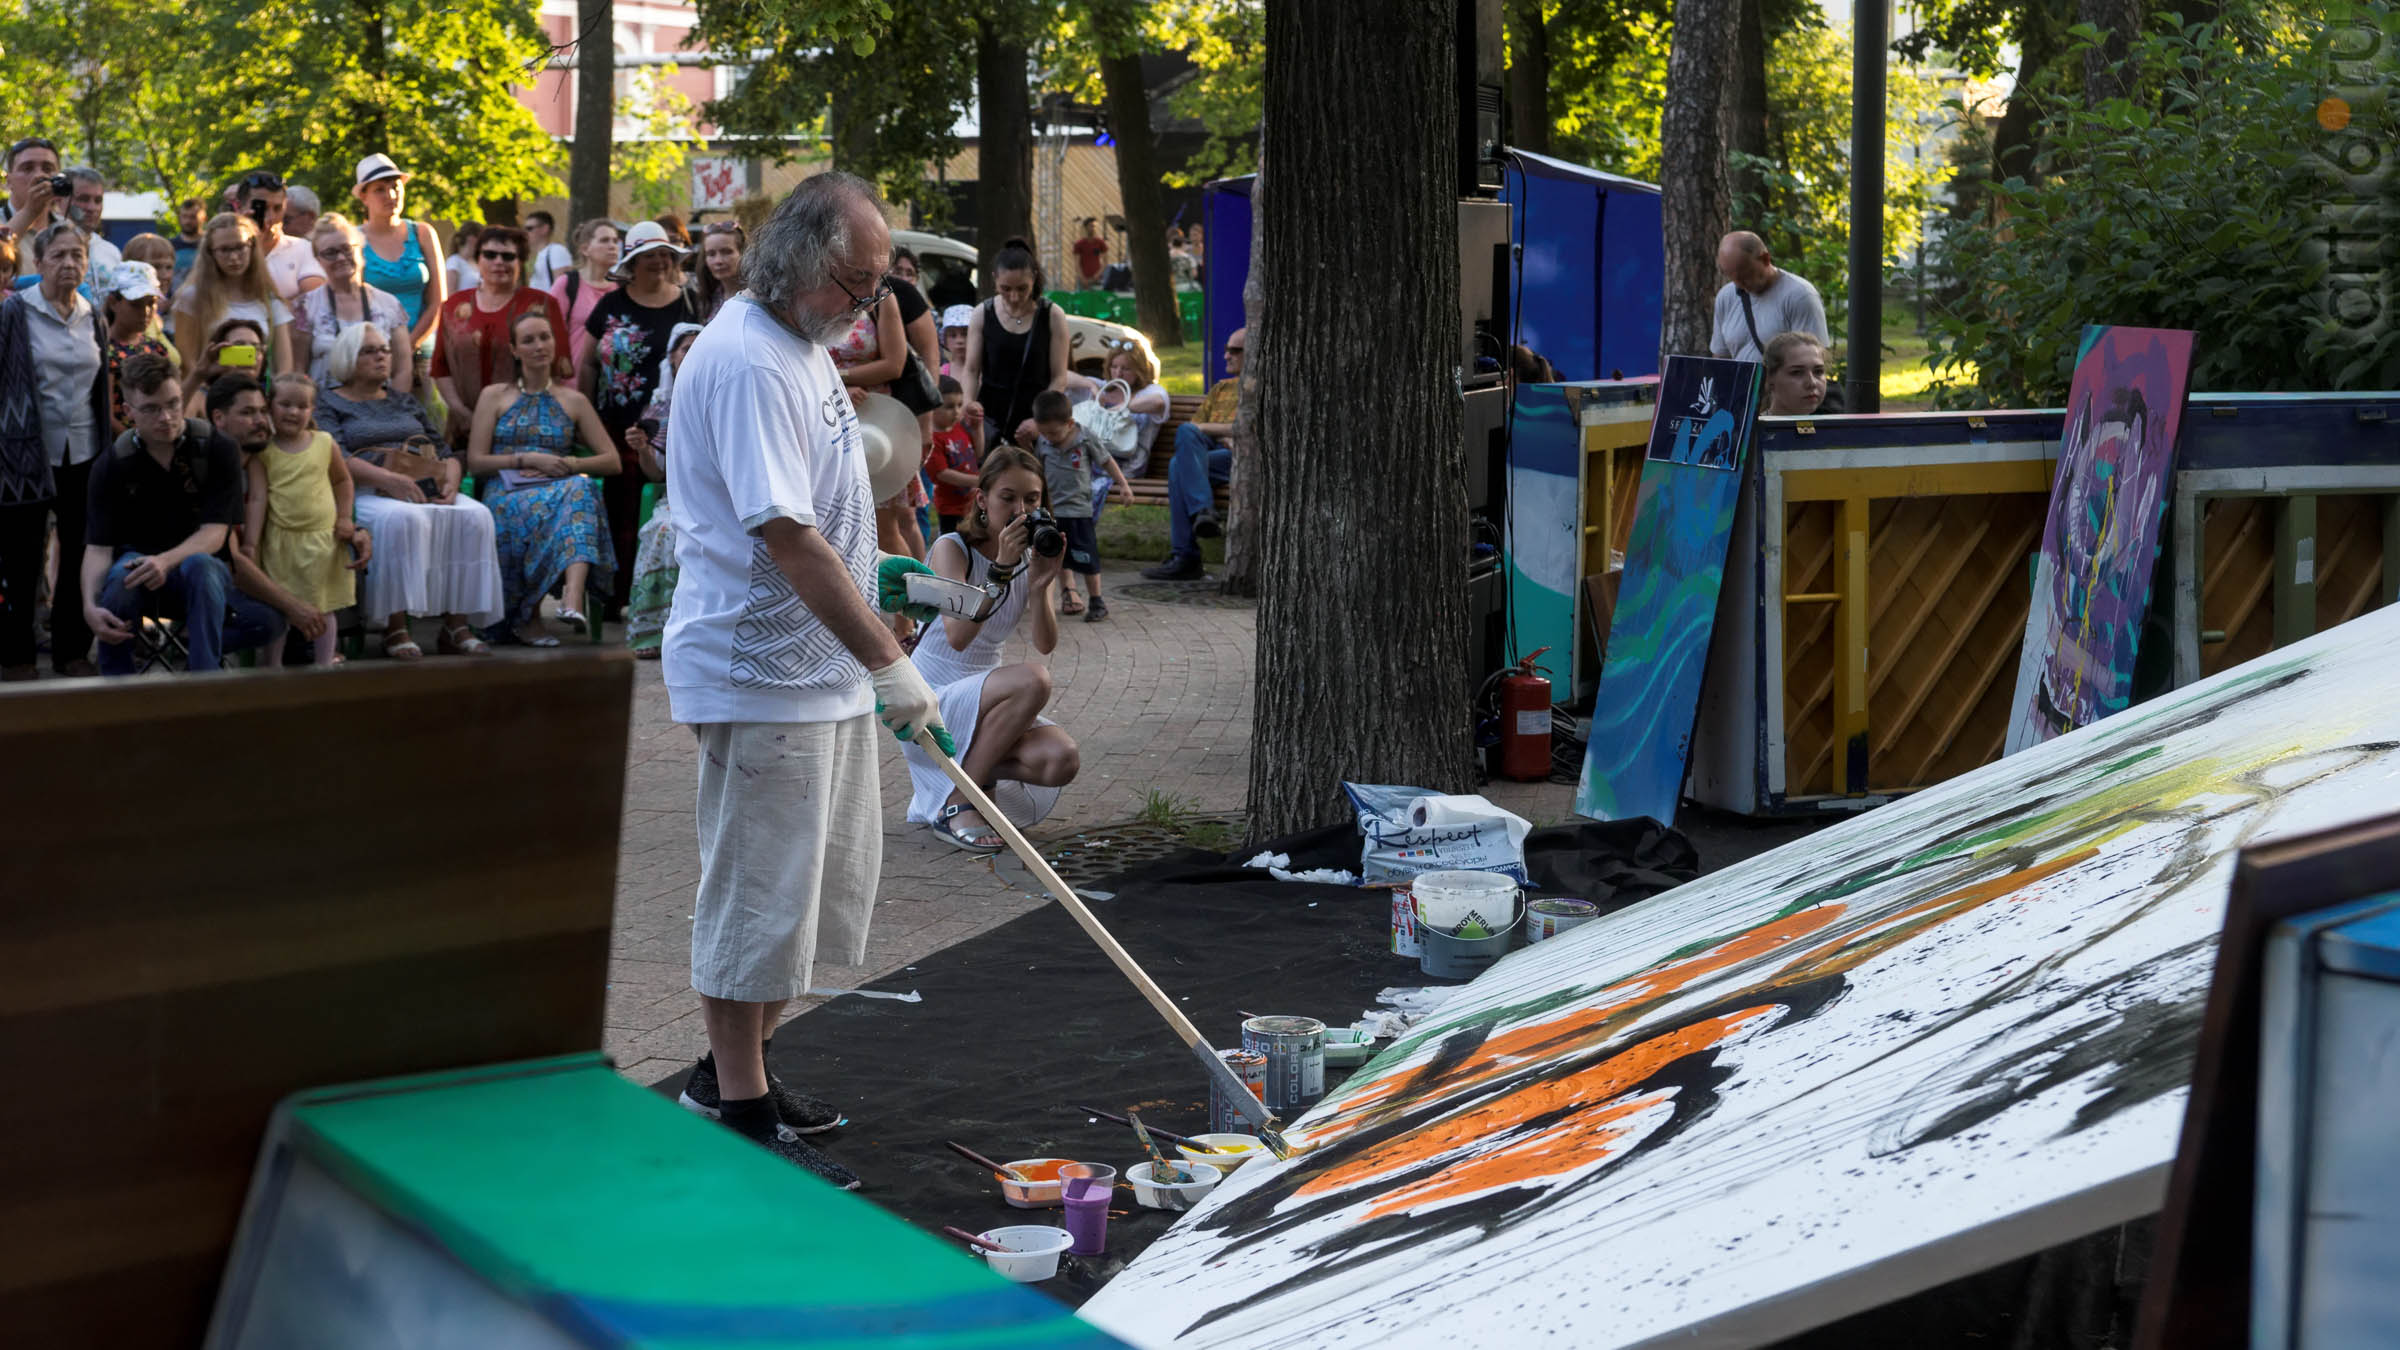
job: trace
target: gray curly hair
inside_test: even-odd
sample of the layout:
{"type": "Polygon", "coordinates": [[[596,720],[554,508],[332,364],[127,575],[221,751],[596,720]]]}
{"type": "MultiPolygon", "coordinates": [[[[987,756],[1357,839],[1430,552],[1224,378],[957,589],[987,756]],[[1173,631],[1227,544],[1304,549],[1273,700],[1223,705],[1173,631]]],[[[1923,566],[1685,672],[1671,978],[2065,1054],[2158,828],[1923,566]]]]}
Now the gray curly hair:
{"type": "Polygon", "coordinates": [[[873,187],[863,179],[845,172],[829,171],[809,176],[791,191],[751,241],[743,256],[741,280],[754,299],[777,314],[787,313],[796,297],[822,286],[831,278],[834,262],[851,248],[851,211],[860,203],[880,212],[883,203],[873,187]]]}

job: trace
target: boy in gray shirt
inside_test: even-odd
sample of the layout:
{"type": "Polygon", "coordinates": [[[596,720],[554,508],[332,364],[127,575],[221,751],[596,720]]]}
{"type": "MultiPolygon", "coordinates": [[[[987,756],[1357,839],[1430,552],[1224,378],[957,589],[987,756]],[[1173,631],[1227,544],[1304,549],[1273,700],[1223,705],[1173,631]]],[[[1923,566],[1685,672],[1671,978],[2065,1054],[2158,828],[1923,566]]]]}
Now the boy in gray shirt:
{"type": "MultiPolygon", "coordinates": [[[[1072,401],[1061,391],[1047,390],[1036,397],[1032,408],[1035,436],[1032,448],[1043,464],[1045,501],[1066,539],[1065,571],[1083,576],[1089,589],[1089,606],[1083,610],[1086,622],[1101,622],[1108,615],[1101,591],[1092,485],[1095,466],[1105,469],[1120,492],[1130,497],[1131,484],[1113,456],[1089,441],[1074,418],[1072,401]]],[[[1071,584],[1061,609],[1065,614],[1078,612],[1071,584]]]]}

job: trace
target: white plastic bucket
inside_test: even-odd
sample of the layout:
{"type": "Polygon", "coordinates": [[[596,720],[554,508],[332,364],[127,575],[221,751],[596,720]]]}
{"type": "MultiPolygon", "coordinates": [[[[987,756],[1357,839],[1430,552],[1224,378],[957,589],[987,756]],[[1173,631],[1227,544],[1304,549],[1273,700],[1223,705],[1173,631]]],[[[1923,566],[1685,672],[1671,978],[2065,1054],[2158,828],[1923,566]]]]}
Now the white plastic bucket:
{"type": "Polygon", "coordinates": [[[1488,933],[1513,925],[1516,919],[1516,903],[1520,893],[1517,881],[1503,873],[1475,871],[1449,871],[1420,874],[1410,888],[1420,925],[1434,927],[1453,935],[1472,918],[1488,933]]]}
{"type": "Polygon", "coordinates": [[[1061,1255],[1068,1250],[1073,1238],[1065,1229],[1050,1226],[1024,1225],[987,1230],[977,1236],[1010,1249],[1006,1252],[979,1250],[993,1270],[1014,1281],[1030,1283],[1048,1279],[1057,1273],[1061,1255]]]}
{"type": "Polygon", "coordinates": [[[1215,1187],[1223,1179],[1224,1173],[1214,1165],[1196,1162],[1183,1164],[1184,1170],[1194,1178],[1188,1183],[1172,1183],[1156,1179],[1156,1162],[1145,1162],[1129,1168],[1125,1175],[1132,1186],[1138,1203],[1150,1208],[1174,1211],[1188,1210],[1215,1187]]]}

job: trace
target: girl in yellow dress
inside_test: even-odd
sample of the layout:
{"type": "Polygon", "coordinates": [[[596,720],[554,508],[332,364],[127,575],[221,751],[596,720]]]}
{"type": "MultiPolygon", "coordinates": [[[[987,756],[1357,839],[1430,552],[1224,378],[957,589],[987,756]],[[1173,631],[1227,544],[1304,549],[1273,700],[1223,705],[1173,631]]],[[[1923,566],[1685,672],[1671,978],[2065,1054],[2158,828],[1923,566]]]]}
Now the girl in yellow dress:
{"type": "MultiPolygon", "coordinates": [[[[275,434],[271,444],[249,457],[245,541],[260,568],[301,601],[327,613],[355,604],[356,572],[365,565],[367,541],[351,520],[355,489],[344,458],[327,434],[312,427],[316,387],[304,374],[288,373],[274,379],[270,404],[275,434]]],[[[327,667],[335,663],[336,626],[329,622],[315,641],[314,664],[327,667]]],[[[265,665],[282,665],[282,643],[268,647],[265,665]]]]}

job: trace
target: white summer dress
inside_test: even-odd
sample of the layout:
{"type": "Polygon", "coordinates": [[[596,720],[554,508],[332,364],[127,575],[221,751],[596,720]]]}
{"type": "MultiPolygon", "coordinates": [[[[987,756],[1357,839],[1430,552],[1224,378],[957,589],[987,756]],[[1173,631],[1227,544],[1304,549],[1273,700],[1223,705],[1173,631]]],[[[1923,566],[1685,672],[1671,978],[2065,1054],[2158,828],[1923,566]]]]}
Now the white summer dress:
{"type": "MultiPolygon", "coordinates": [[[[943,629],[947,621],[939,619],[928,625],[912,656],[919,673],[938,696],[942,720],[956,747],[956,759],[965,760],[975,735],[984,682],[989,673],[1003,664],[1001,650],[1022,617],[1030,589],[1022,571],[998,610],[982,626],[964,651],[954,651],[943,629]]],[[[927,754],[912,743],[904,747],[913,789],[906,819],[917,824],[934,824],[955,786],[927,754]]],[[[1001,779],[992,789],[993,800],[1018,827],[1029,827],[1051,813],[1061,789],[1001,779]]],[[[954,533],[942,537],[964,552],[968,560],[967,581],[980,586],[987,581],[990,561],[954,533]]],[[[1057,725],[1050,718],[1039,717],[1036,726],[1057,725]]]]}

